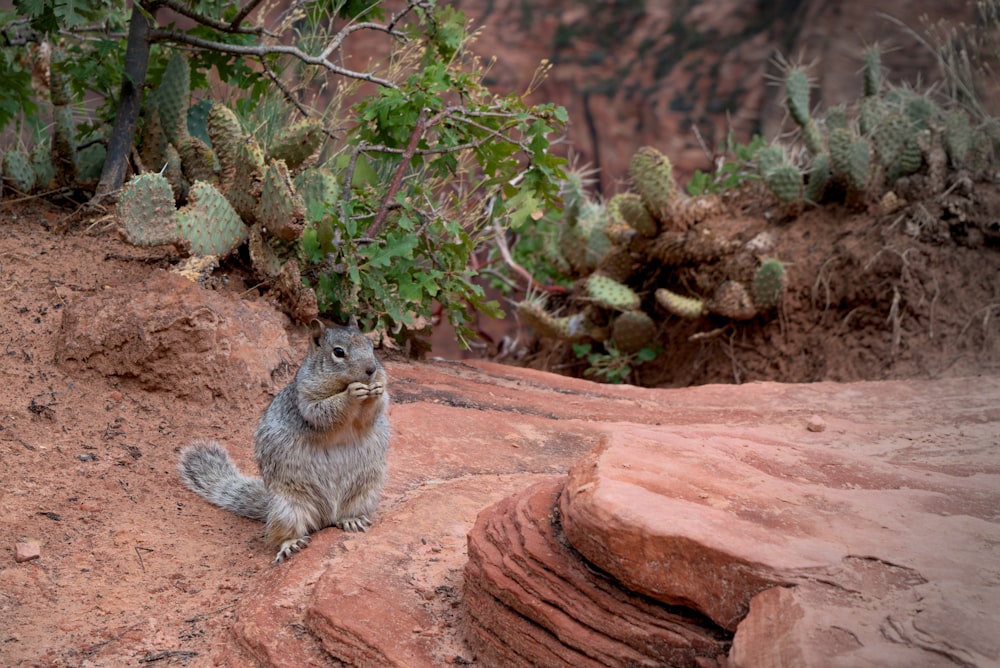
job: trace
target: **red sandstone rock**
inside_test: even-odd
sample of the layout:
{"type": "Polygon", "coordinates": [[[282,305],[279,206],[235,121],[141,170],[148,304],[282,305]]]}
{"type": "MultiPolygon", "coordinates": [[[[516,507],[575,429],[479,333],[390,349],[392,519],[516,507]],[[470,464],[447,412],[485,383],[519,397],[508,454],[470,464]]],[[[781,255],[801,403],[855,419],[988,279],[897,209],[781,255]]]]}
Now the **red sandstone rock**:
{"type": "Polygon", "coordinates": [[[15,544],[15,562],[20,563],[39,559],[41,555],[41,545],[39,541],[30,539],[29,540],[19,541],[15,544]]]}
{"type": "Polygon", "coordinates": [[[494,666],[668,666],[716,665],[716,659],[728,650],[730,634],[690,610],[659,604],[627,590],[591,568],[564,542],[556,506],[565,478],[540,483],[482,512],[469,536],[469,560],[465,570],[466,638],[482,664],[494,666]]]}
{"type": "Polygon", "coordinates": [[[193,397],[206,400],[218,395],[234,401],[242,390],[264,387],[272,389],[272,374],[282,363],[291,361],[291,353],[285,328],[286,320],[263,302],[239,301],[205,289],[175,273],[157,270],[143,284],[122,286],[87,294],[70,303],[64,311],[56,351],[56,361],[69,371],[93,370],[105,375],[136,380],[144,389],[168,391],[182,397],[193,397]]]}
{"type": "MultiPolygon", "coordinates": [[[[389,363],[394,434],[386,494],[368,534],[350,535],[333,528],[317,533],[308,549],[269,571],[237,605],[232,647],[210,659],[220,665],[304,666],[337,662],[405,666],[445,665],[475,659],[486,667],[524,659],[498,653],[509,645],[467,646],[460,630],[473,621],[516,639],[519,653],[538,648],[542,665],[554,656],[612,657],[617,647],[605,637],[591,647],[579,621],[551,613],[560,604],[581,615],[594,615],[622,602],[607,592],[642,602],[624,618],[640,619],[643,606],[662,609],[659,604],[611,585],[594,572],[562,569],[565,544],[546,532],[553,501],[523,490],[565,473],[605,439],[631,439],[644,457],[617,473],[659,472],[681,497],[649,501],[673,503],[665,519],[719,528],[703,532],[705,553],[734,554],[751,562],[746,571],[733,570],[741,586],[753,577],[790,584],[707,601],[694,589],[684,600],[736,617],[729,663],[744,666],[829,666],[838,655],[843,665],[936,665],[927,650],[947,631],[953,655],[989,666],[996,637],[995,577],[998,473],[995,442],[1000,422],[1000,378],[841,384],[710,386],[673,390],[616,387],[482,362],[389,363]],[[479,512],[507,498],[504,513],[486,512],[480,517],[499,545],[476,554],[469,566],[484,573],[462,601],[467,539],[479,512]],[[862,552],[854,542],[884,528],[887,539],[862,552]],[[803,423],[817,413],[828,423],[825,432],[808,432],[803,423]],[[894,498],[908,500],[909,506],[877,506],[894,498]],[[853,498],[868,499],[867,508],[856,509],[853,498]],[[922,542],[928,553],[915,552],[913,542],[922,542]],[[763,495],[769,506],[750,503],[763,495]]],[[[712,570],[689,570],[712,587],[712,570]]],[[[261,541],[261,560],[272,557],[261,541]]],[[[639,653],[633,643],[621,651],[639,653]]]]}
{"type": "MultiPolygon", "coordinates": [[[[979,665],[1000,659],[1000,639],[986,631],[1000,609],[1000,590],[985,563],[1000,563],[1000,484],[1000,452],[988,441],[961,438],[967,427],[943,427],[917,438],[904,427],[883,424],[881,432],[853,428],[850,435],[803,432],[799,426],[731,427],[721,424],[709,428],[683,429],[620,425],[607,444],[574,467],[560,504],[567,538],[586,558],[630,588],[671,604],[686,606],[703,613],[724,628],[736,631],[732,659],[735,666],[822,666],[838,660],[847,665],[933,665],[943,657],[957,664],[979,665]],[[961,442],[962,457],[954,456],[957,442],[961,442]]],[[[886,407],[912,399],[912,389],[888,384],[877,398],[866,394],[876,385],[856,386],[858,403],[886,407]]],[[[988,381],[960,412],[967,414],[993,415],[1000,402],[1000,387],[988,381]]],[[[930,411],[935,399],[926,397],[930,411]]]]}

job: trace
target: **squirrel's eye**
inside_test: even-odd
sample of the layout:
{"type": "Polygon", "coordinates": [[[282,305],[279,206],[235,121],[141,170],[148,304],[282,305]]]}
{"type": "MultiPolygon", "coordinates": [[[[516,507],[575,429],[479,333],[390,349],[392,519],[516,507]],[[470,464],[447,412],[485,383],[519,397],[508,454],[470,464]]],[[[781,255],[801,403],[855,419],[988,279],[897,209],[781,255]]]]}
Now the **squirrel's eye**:
{"type": "Polygon", "coordinates": [[[346,352],[343,347],[336,346],[338,347],[333,348],[333,356],[337,358],[341,358],[341,359],[346,357],[346,352]]]}

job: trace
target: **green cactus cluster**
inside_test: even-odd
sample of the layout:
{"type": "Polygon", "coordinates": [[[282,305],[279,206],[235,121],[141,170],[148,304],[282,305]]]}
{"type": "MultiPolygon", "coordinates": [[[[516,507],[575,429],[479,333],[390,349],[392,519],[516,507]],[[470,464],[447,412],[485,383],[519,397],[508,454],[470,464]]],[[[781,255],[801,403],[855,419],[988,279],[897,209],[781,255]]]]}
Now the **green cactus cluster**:
{"type": "Polygon", "coordinates": [[[787,289],[787,280],[784,264],[773,258],[761,262],[749,286],[737,280],[728,279],[718,284],[711,298],[707,299],[682,295],[664,288],[657,289],[655,295],[657,302],[670,313],[681,318],[696,319],[711,314],[737,321],[748,320],[777,307],[783,299],[787,289]]]}
{"type": "MultiPolygon", "coordinates": [[[[339,195],[339,185],[333,173],[314,166],[324,138],[323,125],[314,118],[292,123],[279,132],[266,152],[256,138],[244,131],[237,115],[226,105],[202,101],[190,106],[190,68],[182,54],[174,53],[166,67],[160,85],[148,95],[139,141],[141,161],[149,171],[132,178],[119,196],[119,215],[126,240],[137,245],[171,244],[196,255],[227,255],[248,240],[252,267],[259,278],[296,289],[282,257],[289,254],[288,242],[298,241],[308,221],[316,224],[339,195]]],[[[294,301],[315,301],[315,296],[296,295],[294,301]]]]}
{"type": "Polygon", "coordinates": [[[809,79],[803,66],[788,66],[785,76],[785,104],[789,114],[799,129],[805,156],[795,162],[777,145],[761,150],[757,157],[757,169],[763,181],[776,198],[785,203],[820,202],[826,197],[844,197],[846,201],[875,201],[902,178],[919,173],[928,173],[925,191],[940,192],[945,187],[942,174],[933,174],[931,153],[939,146],[943,148],[951,167],[974,167],[984,162],[989,139],[985,132],[975,127],[966,111],[958,107],[941,107],[928,96],[906,87],[886,84],[881,69],[881,55],[877,46],[865,50],[862,57],[862,96],[852,108],[834,107],[827,110],[821,121],[811,116],[809,79]]]}
{"type": "Polygon", "coordinates": [[[324,137],[322,124],[314,119],[306,119],[289,125],[280,132],[266,153],[254,137],[244,132],[237,116],[229,107],[221,104],[190,104],[190,67],[182,54],[176,52],[168,63],[158,87],[148,95],[140,141],[140,155],[147,170],[163,173],[170,183],[178,203],[186,201],[191,184],[199,181],[212,184],[222,193],[247,226],[260,222],[268,234],[286,241],[297,239],[305,227],[306,203],[296,190],[293,178],[308,168],[318,154],[324,137]]]}
{"type": "Polygon", "coordinates": [[[49,78],[49,96],[52,107],[51,137],[40,137],[31,152],[13,149],[4,153],[0,167],[4,179],[10,187],[22,194],[48,190],[55,186],[90,188],[98,182],[107,151],[103,143],[95,142],[79,148],[72,107],[74,100],[65,71],[65,54],[58,48],[53,50],[50,61],[49,78]]]}
{"type": "MultiPolygon", "coordinates": [[[[677,187],[669,160],[653,147],[643,147],[634,154],[629,171],[633,191],[616,194],[604,204],[586,195],[580,175],[570,174],[563,188],[564,207],[554,262],[578,280],[555,314],[542,299],[526,299],[515,306],[522,322],[542,338],[568,342],[598,342],[626,355],[637,355],[656,342],[662,320],[671,316],[692,319],[708,316],[746,321],[773,308],[785,294],[784,272],[765,300],[756,301],[757,289],[751,274],[727,275],[737,267],[759,265],[758,273],[783,267],[776,261],[758,262],[744,244],[718,235],[711,222],[726,211],[723,201],[716,196],[687,197],[677,187]],[[716,287],[709,298],[682,295],[676,289],[649,284],[650,278],[692,273],[710,276],[716,287]],[[725,262],[741,254],[742,262],[725,262]]],[[[772,159],[774,171],[792,164],[781,147],[774,146],[762,152],[763,159],[772,159]]],[[[795,196],[801,196],[802,180],[794,181],[795,196]]]]}
{"type": "Polygon", "coordinates": [[[157,173],[144,173],[133,178],[124,187],[119,195],[117,211],[126,241],[138,246],[175,245],[197,255],[227,255],[248,238],[248,229],[222,194],[212,184],[199,181],[190,186],[187,204],[179,209],[175,208],[173,189],[166,177],[157,173]]]}

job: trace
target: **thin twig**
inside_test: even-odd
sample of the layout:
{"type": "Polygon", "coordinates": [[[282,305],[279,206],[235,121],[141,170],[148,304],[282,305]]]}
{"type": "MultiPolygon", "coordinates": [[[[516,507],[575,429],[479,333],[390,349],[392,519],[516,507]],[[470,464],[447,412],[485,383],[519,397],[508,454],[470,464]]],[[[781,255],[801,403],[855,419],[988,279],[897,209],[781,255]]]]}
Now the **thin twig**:
{"type": "Polygon", "coordinates": [[[308,118],[310,116],[309,112],[292,93],[270,66],[265,58],[260,58],[259,61],[263,68],[265,73],[271,80],[289,102],[298,109],[303,116],[308,118]]]}
{"type": "Polygon", "coordinates": [[[142,658],[137,661],[140,663],[151,663],[165,659],[179,656],[190,657],[199,656],[199,652],[186,650],[167,650],[142,658]]]}
{"type": "Polygon", "coordinates": [[[146,571],[143,558],[140,550],[143,550],[149,552],[155,551],[151,548],[143,547],[139,546],[135,546],[134,549],[138,557],[142,572],[146,571]]]}

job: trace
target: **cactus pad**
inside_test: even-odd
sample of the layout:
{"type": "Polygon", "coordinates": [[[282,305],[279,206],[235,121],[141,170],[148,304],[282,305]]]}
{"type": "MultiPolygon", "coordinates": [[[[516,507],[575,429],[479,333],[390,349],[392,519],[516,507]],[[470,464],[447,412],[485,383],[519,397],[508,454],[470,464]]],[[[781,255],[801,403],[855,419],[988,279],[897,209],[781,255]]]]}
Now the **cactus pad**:
{"type": "Polygon", "coordinates": [[[327,209],[335,205],[339,198],[340,189],[336,177],[328,170],[320,168],[309,168],[299,173],[293,180],[294,185],[305,205],[308,222],[317,223],[325,217],[327,209]]]}
{"type": "Polygon", "coordinates": [[[820,202],[825,192],[830,180],[831,174],[831,168],[828,154],[824,153],[815,156],[809,175],[808,182],[805,189],[804,195],[807,200],[814,203],[820,202]]]}
{"type": "Polygon", "coordinates": [[[306,209],[303,200],[296,192],[283,159],[270,162],[264,173],[262,188],[258,211],[258,219],[269,233],[279,239],[290,241],[297,239],[304,229],[306,209]]]}
{"type": "Polygon", "coordinates": [[[644,237],[654,237],[658,230],[658,223],[650,214],[639,195],[632,193],[620,193],[611,198],[607,206],[610,215],[615,221],[619,219],[644,237]]]}
{"type": "Polygon", "coordinates": [[[642,311],[627,311],[617,316],[612,325],[611,337],[616,348],[622,352],[629,354],[637,352],[654,341],[657,333],[657,326],[650,316],[642,311]]]}
{"type": "Polygon", "coordinates": [[[177,212],[177,227],[179,235],[190,241],[193,254],[226,256],[248,238],[248,231],[246,226],[226,199],[213,185],[203,182],[195,182],[190,188],[188,194],[188,204],[177,212]]]}
{"type": "Polygon", "coordinates": [[[178,51],[174,51],[166,66],[159,86],[151,97],[150,102],[154,104],[158,111],[166,139],[176,146],[188,135],[187,124],[187,111],[190,99],[190,68],[184,56],[178,51]]]}
{"type": "Polygon", "coordinates": [[[309,118],[288,126],[278,133],[271,145],[268,156],[272,160],[283,160],[290,171],[295,171],[299,169],[312,157],[318,153],[323,139],[323,123],[316,119],[309,118]]]}
{"type": "Polygon", "coordinates": [[[68,106],[55,106],[54,113],[53,143],[51,147],[52,161],[55,168],[57,182],[61,185],[71,185],[75,183],[77,171],[76,165],[77,155],[77,147],[75,135],[75,126],[72,113],[72,108],[68,106]]]}
{"type": "Polygon", "coordinates": [[[799,126],[804,128],[809,121],[810,99],[810,84],[805,70],[801,67],[792,67],[786,75],[786,105],[792,118],[799,126]]]}
{"type": "Polygon", "coordinates": [[[802,199],[803,190],[802,177],[798,169],[792,165],[786,164],[777,167],[764,175],[764,181],[773,194],[777,196],[784,203],[798,202],[802,199]]]}
{"type": "Polygon", "coordinates": [[[57,48],[52,51],[50,58],[49,75],[49,83],[50,97],[51,101],[54,106],[66,106],[72,103],[72,97],[69,85],[69,79],[65,72],[65,62],[67,58],[65,52],[57,48]]]}
{"type": "Polygon", "coordinates": [[[205,142],[192,134],[183,138],[177,146],[177,150],[180,157],[183,175],[189,182],[202,181],[213,183],[217,181],[217,162],[215,154],[205,142]]]}
{"type": "Polygon", "coordinates": [[[677,192],[677,187],[672,170],[672,166],[668,158],[654,148],[646,146],[639,149],[633,156],[630,162],[629,173],[633,186],[652,216],[661,221],[669,219],[671,207],[677,192]]]}
{"type": "Polygon", "coordinates": [[[536,299],[530,299],[518,303],[515,308],[522,320],[535,331],[537,335],[541,337],[567,341],[577,341],[587,337],[591,328],[589,321],[583,313],[579,313],[568,316],[557,317],[547,311],[544,306],[544,301],[536,299]]]}
{"type": "Polygon", "coordinates": [[[882,79],[881,76],[881,52],[877,45],[865,49],[863,56],[863,64],[862,68],[863,76],[863,93],[865,97],[875,97],[880,93],[882,79]]]}
{"type": "Polygon", "coordinates": [[[212,147],[218,157],[219,165],[219,176],[220,188],[223,192],[227,192],[233,184],[236,176],[237,164],[240,154],[240,146],[244,141],[244,136],[238,118],[232,110],[221,104],[214,104],[209,111],[206,123],[207,132],[210,138],[212,147]]]}
{"type": "Polygon", "coordinates": [[[679,193],[673,204],[670,221],[675,229],[687,230],[708,219],[721,214],[725,212],[725,206],[721,198],[715,195],[703,195],[695,197],[689,197],[683,194],[679,193]]]}
{"type": "Polygon", "coordinates": [[[664,288],[656,289],[655,296],[658,303],[669,312],[680,317],[688,319],[695,319],[704,315],[707,310],[704,301],[696,298],[686,297],[670,291],[664,288]]]}
{"type": "Polygon", "coordinates": [[[173,191],[167,179],[158,173],[145,173],[135,177],[126,184],[119,195],[117,211],[125,238],[130,244],[141,246],[153,246],[173,243],[179,239],[175,217],[176,213],[173,191]]]}
{"type": "Polygon", "coordinates": [[[761,311],[765,311],[778,305],[784,296],[787,286],[787,276],[784,266],[779,260],[770,259],[763,262],[755,275],[752,288],[754,305],[761,311]]]}
{"type": "Polygon", "coordinates": [[[31,159],[32,167],[35,173],[35,186],[40,189],[49,189],[55,177],[55,169],[52,160],[52,156],[47,144],[43,143],[38,143],[32,152],[31,159]]]}
{"type": "Polygon", "coordinates": [[[945,132],[944,137],[948,155],[954,165],[959,165],[965,163],[974,144],[974,133],[967,113],[962,108],[953,108],[944,113],[943,120],[945,132]]]}
{"type": "Polygon", "coordinates": [[[27,194],[34,188],[36,177],[30,158],[22,152],[17,150],[5,152],[2,159],[2,172],[4,180],[10,183],[20,193],[27,194]]]}
{"type": "Polygon", "coordinates": [[[597,304],[604,307],[621,311],[629,311],[638,309],[640,302],[639,296],[629,287],[607,276],[600,274],[592,274],[587,280],[585,285],[587,294],[597,304]]]}
{"type": "Polygon", "coordinates": [[[746,289],[741,283],[730,280],[724,282],[719,285],[707,306],[710,311],[719,315],[736,320],[749,320],[756,314],[757,310],[746,289]]]}
{"type": "Polygon", "coordinates": [[[869,181],[871,170],[871,147],[868,141],[853,134],[849,129],[835,129],[830,133],[829,140],[831,165],[833,173],[840,177],[851,187],[857,190],[864,190],[869,181]]]}

